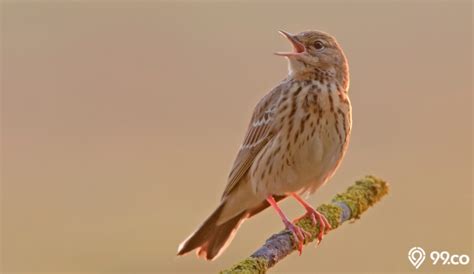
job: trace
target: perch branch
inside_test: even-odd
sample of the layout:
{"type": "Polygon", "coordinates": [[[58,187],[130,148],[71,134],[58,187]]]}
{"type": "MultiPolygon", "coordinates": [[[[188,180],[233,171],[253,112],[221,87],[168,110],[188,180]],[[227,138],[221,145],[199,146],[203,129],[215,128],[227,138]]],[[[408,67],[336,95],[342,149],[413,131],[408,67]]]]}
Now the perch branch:
{"type": "MultiPolygon", "coordinates": [[[[327,218],[332,227],[332,231],[348,220],[354,220],[359,219],[362,213],[388,193],[388,184],[382,180],[372,176],[367,176],[348,188],[346,192],[336,195],[330,204],[322,204],[316,209],[320,212],[327,218]]],[[[266,273],[266,271],[292,252],[296,250],[296,246],[293,240],[292,234],[287,230],[283,230],[267,239],[264,245],[247,258],[236,264],[229,269],[221,271],[220,274],[237,273],[266,273]]],[[[311,234],[311,238],[305,240],[305,245],[313,241],[319,233],[319,226],[314,226],[308,216],[299,220],[297,224],[311,234]]]]}

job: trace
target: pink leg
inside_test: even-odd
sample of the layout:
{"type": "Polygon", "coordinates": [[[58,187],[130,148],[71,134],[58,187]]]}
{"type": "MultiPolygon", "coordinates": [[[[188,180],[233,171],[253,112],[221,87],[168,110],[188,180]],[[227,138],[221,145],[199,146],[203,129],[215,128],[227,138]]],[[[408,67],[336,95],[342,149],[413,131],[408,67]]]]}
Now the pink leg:
{"type": "Polygon", "coordinates": [[[319,233],[317,237],[318,241],[318,245],[322,240],[324,234],[331,229],[331,225],[330,225],[325,216],[316,210],[314,208],[298,195],[295,193],[290,194],[305,208],[307,212],[302,218],[309,215],[314,225],[317,225],[319,222],[319,233]]]}
{"type": "Polygon", "coordinates": [[[305,231],[301,228],[293,224],[285,215],[280,208],[275,200],[272,196],[269,196],[266,200],[269,202],[272,207],[276,210],[284,224],[285,224],[286,229],[287,229],[292,233],[300,255],[301,255],[303,246],[305,239],[305,237],[311,237],[311,234],[305,231]]]}

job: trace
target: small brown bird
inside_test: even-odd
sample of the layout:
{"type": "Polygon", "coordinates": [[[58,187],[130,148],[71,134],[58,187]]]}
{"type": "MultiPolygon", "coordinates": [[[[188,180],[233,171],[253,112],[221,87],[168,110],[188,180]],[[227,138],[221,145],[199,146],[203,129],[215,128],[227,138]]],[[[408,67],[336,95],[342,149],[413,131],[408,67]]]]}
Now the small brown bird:
{"type": "Polygon", "coordinates": [[[260,100],[255,109],[245,137],[232,168],[220,204],[198,229],[179,245],[178,255],[182,255],[196,248],[198,256],[211,260],[219,256],[229,243],[242,222],[270,206],[274,207],[288,230],[292,232],[300,254],[307,233],[288,219],[276,203],[289,196],[293,197],[308,211],[304,216],[310,216],[315,225],[319,223],[321,233],[317,236],[320,243],[324,232],[331,228],[326,218],[298,195],[305,193],[313,193],[331,177],[339,165],[347,149],[351,128],[351,105],[348,97],[349,79],[349,72],[347,60],[340,46],[332,35],[319,31],[306,31],[294,35],[280,31],[293,45],[293,52],[277,52],[276,55],[285,56],[289,64],[289,74],[283,81],[260,100]]]}

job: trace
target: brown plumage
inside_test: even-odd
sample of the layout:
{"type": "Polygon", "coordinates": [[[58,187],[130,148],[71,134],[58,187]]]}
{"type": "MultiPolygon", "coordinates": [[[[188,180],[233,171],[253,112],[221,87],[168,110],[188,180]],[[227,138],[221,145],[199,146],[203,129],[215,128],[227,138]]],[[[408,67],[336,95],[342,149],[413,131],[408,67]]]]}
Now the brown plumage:
{"type": "Polygon", "coordinates": [[[287,57],[289,62],[289,76],[260,100],[255,109],[242,145],[235,160],[219,206],[204,223],[179,246],[178,256],[197,248],[197,254],[209,260],[217,257],[230,242],[241,223],[271,205],[275,208],[287,228],[293,233],[295,241],[300,252],[307,233],[289,221],[276,203],[286,197],[291,196],[304,206],[311,219],[322,227],[319,241],[324,231],[331,227],[325,218],[302,199],[297,193],[313,192],[328,180],[336,170],[346,151],[351,129],[351,108],[348,96],[349,76],[347,61],[340,47],[334,38],[328,34],[318,31],[309,31],[293,35],[281,32],[292,44],[295,51],[275,54],[287,57]]]}

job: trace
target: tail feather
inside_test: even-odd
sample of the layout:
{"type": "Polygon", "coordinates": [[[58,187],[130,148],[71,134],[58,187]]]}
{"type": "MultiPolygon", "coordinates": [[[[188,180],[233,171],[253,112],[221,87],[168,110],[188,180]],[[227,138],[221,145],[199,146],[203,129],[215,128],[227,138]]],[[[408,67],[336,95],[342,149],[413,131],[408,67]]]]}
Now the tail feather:
{"type": "Polygon", "coordinates": [[[242,212],[242,213],[216,228],[216,232],[209,238],[203,246],[199,247],[197,251],[197,255],[208,260],[212,260],[218,257],[228,246],[233,239],[238,229],[242,223],[246,218],[248,214],[246,212],[242,212]]]}
{"type": "MultiPolygon", "coordinates": [[[[179,246],[177,255],[183,255],[197,248],[197,255],[208,260],[212,260],[218,257],[226,248],[230,243],[239,227],[245,219],[249,218],[267,208],[269,205],[267,201],[263,201],[259,205],[248,210],[245,210],[223,223],[218,225],[217,222],[222,211],[225,205],[225,200],[219,206],[196,231],[184,241],[179,246]]],[[[274,198],[278,201],[286,197],[284,196],[277,196],[274,198]]]]}
{"type": "Polygon", "coordinates": [[[248,214],[245,210],[236,216],[230,219],[223,224],[217,225],[217,221],[226,202],[222,202],[221,204],[206,220],[195,232],[179,245],[178,251],[177,255],[183,255],[197,248],[197,253],[199,257],[203,257],[209,260],[211,260],[218,256],[227,247],[241,223],[245,220],[248,214]]]}

